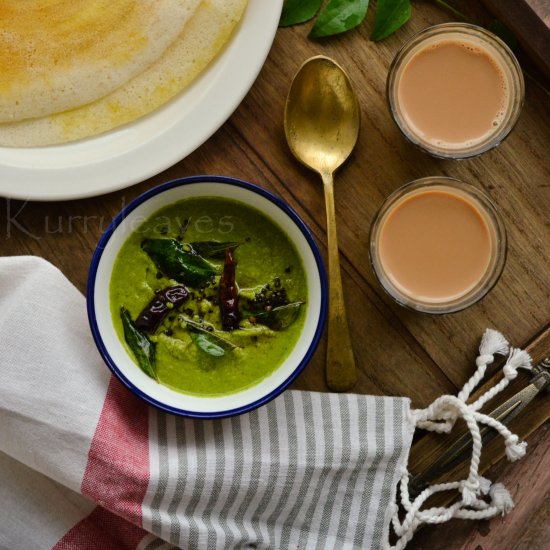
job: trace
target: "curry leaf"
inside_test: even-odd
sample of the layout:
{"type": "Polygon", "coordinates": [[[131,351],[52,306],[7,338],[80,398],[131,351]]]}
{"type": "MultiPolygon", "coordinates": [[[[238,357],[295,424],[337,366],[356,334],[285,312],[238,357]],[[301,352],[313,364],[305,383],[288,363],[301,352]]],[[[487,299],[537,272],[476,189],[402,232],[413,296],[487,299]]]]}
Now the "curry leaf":
{"type": "Polygon", "coordinates": [[[212,355],[216,355],[216,353],[211,353],[205,348],[210,347],[214,350],[214,347],[221,348],[222,351],[230,351],[237,348],[237,345],[207,329],[205,323],[198,323],[190,319],[188,319],[182,316],[181,319],[185,324],[190,333],[192,340],[203,350],[212,355]],[[199,334],[203,336],[198,342],[192,335],[195,334],[199,334]],[[206,342],[213,345],[207,347],[206,342]]]}
{"type": "Polygon", "coordinates": [[[191,331],[190,335],[194,343],[203,351],[211,355],[216,357],[225,355],[225,349],[219,345],[210,338],[204,333],[200,332],[195,332],[191,331]]]}
{"type": "Polygon", "coordinates": [[[489,32],[490,31],[502,40],[509,48],[513,50],[517,48],[518,42],[516,37],[512,30],[507,27],[502,21],[494,19],[496,20],[491,21],[488,27],[489,32]]]}
{"type": "Polygon", "coordinates": [[[282,27],[303,23],[311,19],[319,10],[323,0],[286,0],[284,4],[279,25],[282,27]]]}
{"type": "Polygon", "coordinates": [[[142,248],[150,257],[164,275],[181,283],[187,284],[191,286],[199,286],[207,282],[211,277],[217,273],[216,268],[193,250],[186,250],[176,239],[145,239],[142,243],[142,248]]]}
{"type": "Polygon", "coordinates": [[[294,302],[289,304],[273,308],[271,311],[264,311],[253,315],[255,318],[256,322],[267,326],[273,330],[278,331],[286,329],[297,319],[300,309],[304,302],[294,302]]]}
{"type": "Polygon", "coordinates": [[[193,242],[188,244],[196,253],[205,258],[210,258],[223,259],[225,256],[225,251],[228,249],[234,249],[241,244],[241,242],[233,241],[224,242],[212,241],[201,241],[197,242],[193,242]]]}
{"type": "Polygon", "coordinates": [[[355,27],[361,23],[365,17],[368,6],[368,0],[330,0],[327,4],[318,17],[309,35],[310,37],[317,38],[329,36],[341,33],[351,29],[355,27]]]}
{"type": "Polygon", "coordinates": [[[411,15],[411,5],[410,0],[378,0],[376,10],[373,30],[370,36],[371,40],[378,41],[382,40],[390,35],[406,23],[409,19],[411,15]]]}
{"type": "Polygon", "coordinates": [[[128,310],[121,306],[120,314],[126,342],[130,348],[140,368],[150,377],[158,381],[156,370],[156,348],[154,343],[152,343],[146,335],[137,329],[129,314],[128,310]]]}

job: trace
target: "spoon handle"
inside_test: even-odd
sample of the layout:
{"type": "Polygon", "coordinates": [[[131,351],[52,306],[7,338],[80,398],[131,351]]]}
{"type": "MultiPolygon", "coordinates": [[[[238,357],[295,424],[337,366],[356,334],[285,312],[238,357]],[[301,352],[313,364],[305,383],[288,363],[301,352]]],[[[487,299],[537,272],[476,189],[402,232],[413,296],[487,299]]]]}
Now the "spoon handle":
{"type": "Polygon", "coordinates": [[[326,371],[327,385],[332,391],[346,391],[352,388],[356,382],[357,378],[355,363],[345,308],[340,269],[333,186],[333,175],[326,173],[322,175],[324,186],[327,220],[329,279],[329,303],[328,326],[327,361],[326,371]]]}

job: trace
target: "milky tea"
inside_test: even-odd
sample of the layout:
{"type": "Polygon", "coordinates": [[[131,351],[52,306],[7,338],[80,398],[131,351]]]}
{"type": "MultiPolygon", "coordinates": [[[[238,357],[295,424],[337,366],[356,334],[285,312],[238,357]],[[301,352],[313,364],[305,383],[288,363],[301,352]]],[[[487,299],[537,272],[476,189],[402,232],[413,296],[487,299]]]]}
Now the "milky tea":
{"type": "Polygon", "coordinates": [[[427,151],[440,157],[461,158],[475,155],[497,145],[507,134],[517,119],[523,98],[523,82],[521,72],[515,65],[515,59],[507,47],[486,31],[471,30],[473,26],[453,24],[433,27],[413,39],[414,44],[405,46],[394,62],[388,84],[388,96],[395,120],[408,138],[427,151]],[[440,32],[432,32],[441,27],[440,32]]]}
{"type": "Polygon", "coordinates": [[[459,310],[474,303],[490,290],[500,275],[505,260],[506,240],[504,226],[490,200],[477,188],[450,178],[434,177],[422,179],[404,186],[390,196],[379,211],[371,231],[370,254],[374,270],[383,286],[397,301],[414,309],[432,313],[446,313],[459,310]]]}

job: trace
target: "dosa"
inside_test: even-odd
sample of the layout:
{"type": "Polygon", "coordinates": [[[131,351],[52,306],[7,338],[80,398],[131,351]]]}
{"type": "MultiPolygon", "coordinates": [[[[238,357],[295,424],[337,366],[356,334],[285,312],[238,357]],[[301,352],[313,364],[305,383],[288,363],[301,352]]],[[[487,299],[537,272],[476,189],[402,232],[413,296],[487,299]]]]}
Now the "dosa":
{"type": "Polygon", "coordinates": [[[242,17],[248,0],[203,0],[174,42],[168,47],[156,63],[111,93],[91,103],[75,109],[36,119],[7,124],[0,124],[0,146],[26,147],[59,144],[84,138],[108,131],[133,121],[153,111],[178,94],[197,78],[218,53],[224,48],[242,17]]]}
{"type": "Polygon", "coordinates": [[[200,0],[3,0],[0,4],[0,122],[11,122],[48,115],[83,105],[108,94],[153,64],[176,38],[199,4],[200,0]]]}

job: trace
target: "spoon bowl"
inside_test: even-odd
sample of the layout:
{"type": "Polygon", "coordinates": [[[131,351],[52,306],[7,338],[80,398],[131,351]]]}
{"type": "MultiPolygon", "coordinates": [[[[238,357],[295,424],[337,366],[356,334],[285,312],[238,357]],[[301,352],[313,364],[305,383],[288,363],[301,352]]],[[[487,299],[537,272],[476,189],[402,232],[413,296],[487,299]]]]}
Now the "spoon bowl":
{"type": "Polygon", "coordinates": [[[356,143],[360,127],[360,111],[357,99],[348,76],[340,66],[332,60],[323,56],[316,56],[305,62],[299,70],[292,83],[285,108],[285,132],[288,144],[295,157],[307,167],[321,174],[326,173],[332,174],[350,155],[356,143]]]}
{"type": "Polygon", "coordinates": [[[360,129],[360,108],[349,78],[343,69],[331,59],[324,56],[316,56],[306,61],[299,70],[292,83],[286,103],[284,122],[286,138],[292,153],[304,165],[320,174],[323,182],[326,206],[329,274],[329,304],[327,358],[327,384],[333,391],[347,391],[355,384],[357,377],[346,314],[340,270],[333,187],[333,174],[345,161],[354,149],[360,129]]]}

